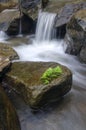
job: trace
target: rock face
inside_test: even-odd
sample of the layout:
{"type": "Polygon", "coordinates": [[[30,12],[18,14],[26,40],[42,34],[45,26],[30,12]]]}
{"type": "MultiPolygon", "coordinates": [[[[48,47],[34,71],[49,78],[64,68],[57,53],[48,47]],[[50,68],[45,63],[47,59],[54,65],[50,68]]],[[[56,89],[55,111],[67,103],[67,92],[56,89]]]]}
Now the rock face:
{"type": "Polygon", "coordinates": [[[17,62],[12,64],[11,71],[8,73],[7,74],[4,80],[4,82],[11,86],[17,92],[18,92],[25,101],[25,102],[31,106],[31,107],[36,108],[40,107],[47,103],[54,101],[52,100],[57,100],[66,94],[71,89],[72,81],[72,75],[70,71],[70,70],[65,67],[60,65],[60,66],[62,69],[62,75],[55,79],[50,82],[49,84],[45,85],[41,82],[41,77],[45,70],[49,68],[50,67],[55,67],[59,65],[57,63],[47,62],[17,62]]]}
{"type": "Polygon", "coordinates": [[[4,31],[9,35],[16,35],[20,33],[24,34],[28,34],[34,32],[34,22],[29,16],[21,14],[21,16],[19,11],[15,9],[16,10],[7,10],[1,13],[0,14],[0,30],[4,31]],[[21,29],[21,33],[20,31],[21,29]]]}
{"type": "Polygon", "coordinates": [[[58,11],[56,19],[56,23],[55,26],[57,29],[57,36],[62,37],[64,37],[66,33],[66,26],[67,24],[75,13],[80,10],[82,9],[86,9],[86,2],[76,2],[78,3],[73,3],[67,4],[61,9],[59,10],[61,11],[58,11]],[[62,36],[59,36],[60,35],[62,36]]]}
{"type": "Polygon", "coordinates": [[[66,39],[67,47],[66,52],[70,54],[79,56],[79,58],[82,62],[86,63],[86,8],[85,10],[81,10],[76,13],[72,18],[68,24],[67,26],[67,30],[66,39]]]}
{"type": "Polygon", "coordinates": [[[1,86],[0,84],[0,130],[20,130],[20,127],[18,118],[15,110],[13,106],[9,100],[2,87],[1,86]]]}

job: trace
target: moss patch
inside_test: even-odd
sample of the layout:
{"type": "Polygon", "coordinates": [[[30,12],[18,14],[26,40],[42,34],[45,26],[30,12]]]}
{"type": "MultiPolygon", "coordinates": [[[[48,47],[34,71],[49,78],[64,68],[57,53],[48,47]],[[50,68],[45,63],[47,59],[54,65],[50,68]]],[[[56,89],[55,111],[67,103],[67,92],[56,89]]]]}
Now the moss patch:
{"type": "Polygon", "coordinates": [[[62,74],[62,70],[60,66],[56,66],[58,67],[52,68],[51,67],[46,70],[43,74],[41,78],[42,83],[45,84],[49,84],[52,80],[56,78],[62,74]]]}

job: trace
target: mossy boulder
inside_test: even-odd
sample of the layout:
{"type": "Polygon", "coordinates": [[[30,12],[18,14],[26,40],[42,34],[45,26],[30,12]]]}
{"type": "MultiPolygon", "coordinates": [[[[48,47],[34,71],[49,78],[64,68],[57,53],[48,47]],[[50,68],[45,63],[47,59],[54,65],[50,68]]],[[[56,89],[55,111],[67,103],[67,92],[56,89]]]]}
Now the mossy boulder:
{"type": "Polygon", "coordinates": [[[31,106],[31,107],[36,108],[40,107],[47,103],[60,99],[63,96],[70,91],[72,83],[72,74],[70,70],[64,66],[57,64],[58,63],[48,62],[14,62],[11,67],[11,71],[8,73],[7,74],[4,80],[4,82],[11,86],[15,91],[19,93],[19,95],[23,98],[25,102],[31,106]],[[49,67],[54,68],[58,66],[59,65],[62,71],[62,74],[52,79],[48,84],[44,84],[41,80],[41,78],[43,74],[49,67]]]}
{"type": "Polygon", "coordinates": [[[66,52],[70,54],[78,56],[80,60],[81,61],[85,63],[86,63],[86,9],[82,10],[81,10],[76,13],[71,19],[67,26],[67,32],[66,36],[65,40],[66,38],[67,47],[66,52]]]}
{"type": "Polygon", "coordinates": [[[4,90],[0,84],[0,130],[20,130],[20,126],[17,114],[14,107],[13,106],[6,94],[4,90]]]}

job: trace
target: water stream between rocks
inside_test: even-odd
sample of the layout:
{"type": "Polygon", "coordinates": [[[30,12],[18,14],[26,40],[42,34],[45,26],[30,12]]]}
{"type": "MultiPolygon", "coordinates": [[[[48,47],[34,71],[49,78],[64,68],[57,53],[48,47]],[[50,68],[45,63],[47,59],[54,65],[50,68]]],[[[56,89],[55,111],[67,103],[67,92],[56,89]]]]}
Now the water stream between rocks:
{"type": "MultiPolygon", "coordinates": [[[[58,102],[49,106],[46,105],[46,107],[41,109],[40,109],[38,113],[33,113],[29,107],[23,103],[23,102],[17,95],[12,99],[17,110],[21,124],[21,126],[22,130],[86,130],[86,66],[85,64],[81,64],[75,56],[70,56],[72,55],[65,54],[64,49],[65,51],[65,44],[64,40],[49,39],[52,37],[50,37],[47,39],[46,40],[46,35],[51,36],[51,33],[48,35],[48,31],[45,36],[45,34],[44,31],[46,32],[48,24],[49,24],[50,20],[48,19],[46,27],[46,30],[44,30],[41,33],[39,32],[40,35],[44,36],[43,40],[39,39],[39,35],[36,35],[36,39],[35,37],[34,39],[29,36],[24,37],[24,39],[30,39],[31,45],[29,42],[26,44],[23,42],[22,41],[20,36],[18,43],[19,42],[23,44],[16,46],[13,47],[17,52],[20,58],[19,60],[22,61],[52,61],[63,64],[64,65],[71,69],[71,70],[73,74],[73,85],[71,91],[62,99],[58,102]],[[17,101],[16,99],[17,97],[17,101]]],[[[0,33],[0,41],[3,41],[3,38],[1,39],[3,33],[0,33]]],[[[53,16],[49,16],[49,18],[51,17],[55,18],[55,15],[50,14],[53,16]]],[[[43,24],[39,25],[42,29],[45,27],[41,25],[43,24]]],[[[42,19],[44,19],[43,16],[42,14],[42,19]]],[[[52,22],[54,22],[53,19],[52,22]]],[[[8,40],[9,42],[11,41],[9,40],[8,40]]],[[[8,44],[7,41],[6,44],[8,44]]]]}

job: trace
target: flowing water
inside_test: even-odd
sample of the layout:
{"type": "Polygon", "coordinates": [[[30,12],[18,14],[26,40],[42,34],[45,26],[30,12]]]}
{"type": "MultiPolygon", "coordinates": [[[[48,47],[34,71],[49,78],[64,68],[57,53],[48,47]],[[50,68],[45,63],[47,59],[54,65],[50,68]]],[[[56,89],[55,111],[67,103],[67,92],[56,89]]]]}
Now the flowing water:
{"type": "MultiPolygon", "coordinates": [[[[65,44],[64,40],[55,40],[54,34],[51,40],[51,32],[55,32],[53,34],[56,32],[53,29],[52,31],[54,23],[55,15],[51,14],[45,13],[40,12],[38,20],[37,28],[36,33],[36,37],[31,39],[32,43],[27,45],[24,44],[13,48],[16,50],[20,57],[20,61],[51,61],[60,63],[70,68],[73,74],[73,85],[71,91],[62,99],[58,103],[52,104],[49,106],[44,107],[46,108],[41,108],[39,112],[40,113],[32,113],[30,108],[21,101],[21,99],[17,98],[17,100],[15,104],[19,117],[21,124],[22,130],[86,130],[86,66],[85,64],[81,64],[78,60],[77,57],[66,54],[65,53],[65,44]],[[40,29],[41,27],[41,31],[40,29]]],[[[16,98],[16,97],[13,99],[14,101],[16,98]]]]}

